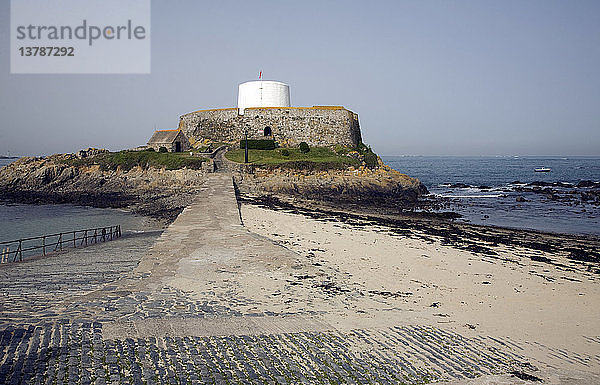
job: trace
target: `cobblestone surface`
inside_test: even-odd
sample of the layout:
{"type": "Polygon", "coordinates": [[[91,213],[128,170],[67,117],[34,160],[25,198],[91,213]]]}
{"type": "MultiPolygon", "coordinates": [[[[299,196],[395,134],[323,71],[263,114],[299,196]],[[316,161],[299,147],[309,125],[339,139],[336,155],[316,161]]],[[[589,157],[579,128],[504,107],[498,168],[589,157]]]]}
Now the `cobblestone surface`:
{"type": "Polygon", "coordinates": [[[348,332],[315,332],[230,336],[103,339],[101,322],[70,322],[42,325],[24,325],[8,327],[0,333],[0,383],[61,383],[78,384],[131,383],[135,384],[192,383],[403,383],[416,384],[444,378],[472,378],[478,375],[502,373],[522,363],[524,358],[509,349],[503,351],[487,346],[483,340],[463,338],[459,335],[434,328],[413,326],[388,328],[379,330],[355,330],[348,332]]]}

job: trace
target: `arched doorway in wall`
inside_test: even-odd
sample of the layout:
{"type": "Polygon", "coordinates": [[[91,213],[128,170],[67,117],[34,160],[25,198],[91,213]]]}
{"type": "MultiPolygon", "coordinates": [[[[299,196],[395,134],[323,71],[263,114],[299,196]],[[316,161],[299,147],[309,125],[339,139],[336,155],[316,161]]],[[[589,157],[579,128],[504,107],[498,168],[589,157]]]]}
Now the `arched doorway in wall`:
{"type": "Polygon", "coordinates": [[[272,131],[270,126],[266,126],[264,129],[264,136],[270,136],[272,135],[272,131]]]}

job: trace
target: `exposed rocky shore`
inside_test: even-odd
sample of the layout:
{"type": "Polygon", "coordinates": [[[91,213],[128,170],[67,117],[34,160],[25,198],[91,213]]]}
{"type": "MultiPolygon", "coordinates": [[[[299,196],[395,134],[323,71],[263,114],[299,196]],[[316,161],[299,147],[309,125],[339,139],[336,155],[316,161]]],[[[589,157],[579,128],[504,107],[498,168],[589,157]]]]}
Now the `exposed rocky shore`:
{"type": "MultiPolygon", "coordinates": [[[[456,183],[444,185],[450,191],[457,189],[476,189],[482,192],[496,191],[502,193],[521,193],[525,194],[532,193],[544,197],[550,201],[559,201],[569,205],[578,205],[584,203],[596,205],[600,205],[600,182],[596,182],[589,180],[582,180],[577,183],[535,181],[527,183],[523,183],[519,181],[513,181],[508,186],[500,188],[493,188],[489,186],[475,186],[463,183],[456,183]]],[[[519,202],[525,202],[528,200],[521,195],[517,195],[515,199],[519,202]]]]}
{"type": "MultiPolygon", "coordinates": [[[[99,207],[127,207],[136,213],[171,221],[190,203],[206,181],[207,170],[192,170],[188,169],[168,170],[149,167],[134,167],[129,170],[120,169],[106,170],[95,164],[73,165],[72,161],[83,155],[59,154],[46,157],[23,157],[0,170],[0,199],[23,203],[69,203],[99,207]]],[[[427,193],[426,189],[417,179],[406,176],[380,163],[379,167],[370,169],[363,166],[344,170],[317,171],[274,169],[267,170],[257,169],[250,172],[237,171],[233,173],[237,188],[242,194],[261,197],[273,197],[277,199],[304,199],[327,202],[331,204],[355,204],[387,207],[395,212],[412,209],[421,195],[427,193]]],[[[92,157],[97,154],[91,153],[82,156],[92,157]]]]}
{"type": "Polygon", "coordinates": [[[314,202],[346,207],[355,205],[383,209],[389,212],[397,213],[413,209],[421,196],[428,193],[427,189],[418,179],[410,177],[393,169],[379,161],[379,167],[372,169],[363,166],[344,170],[314,171],[277,169],[259,169],[252,173],[238,173],[235,177],[236,185],[243,196],[261,199],[291,200],[295,201],[314,202]]]}
{"type": "MultiPolygon", "coordinates": [[[[544,196],[549,200],[554,201],[560,201],[569,205],[577,205],[582,203],[586,203],[600,205],[600,183],[588,180],[584,180],[574,184],[559,182],[551,182],[535,181],[530,183],[524,184],[518,181],[512,182],[515,191],[519,192],[540,194],[544,196]]],[[[525,201],[522,197],[518,201],[525,201]]]]}
{"type": "Polygon", "coordinates": [[[193,199],[194,195],[205,182],[205,173],[200,170],[169,170],[135,167],[127,171],[119,169],[113,170],[102,170],[99,165],[83,166],[74,166],[64,162],[76,156],[68,154],[45,157],[23,157],[0,170],[0,199],[21,203],[37,204],[54,203],[68,203],[98,207],[129,208],[136,213],[169,221],[174,219],[193,199]]]}

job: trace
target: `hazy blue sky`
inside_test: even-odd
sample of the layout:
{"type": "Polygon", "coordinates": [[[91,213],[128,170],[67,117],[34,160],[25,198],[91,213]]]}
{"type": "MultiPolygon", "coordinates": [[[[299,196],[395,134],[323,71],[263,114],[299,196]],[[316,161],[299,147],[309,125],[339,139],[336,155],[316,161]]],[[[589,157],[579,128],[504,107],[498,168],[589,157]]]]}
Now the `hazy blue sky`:
{"type": "Polygon", "coordinates": [[[175,128],[181,114],[197,109],[235,106],[238,83],[256,78],[260,69],[266,78],[290,83],[292,106],[343,105],[359,114],[364,140],[382,155],[600,155],[600,1],[560,1],[538,0],[502,1],[171,1],[152,1],[152,73],[148,75],[10,75],[9,2],[2,0],[0,12],[0,154],[45,154],[74,151],[90,146],[120,149],[146,143],[154,128],[175,128]]]}

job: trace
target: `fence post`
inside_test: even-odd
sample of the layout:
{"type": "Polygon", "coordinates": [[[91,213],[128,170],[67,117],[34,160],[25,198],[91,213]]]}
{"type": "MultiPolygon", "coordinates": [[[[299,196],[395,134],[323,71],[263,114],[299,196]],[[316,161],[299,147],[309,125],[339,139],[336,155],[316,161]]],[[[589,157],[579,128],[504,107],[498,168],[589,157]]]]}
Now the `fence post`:
{"type": "Polygon", "coordinates": [[[42,241],[43,252],[43,256],[47,255],[46,254],[46,236],[43,236],[42,241]]]}
{"type": "Polygon", "coordinates": [[[85,244],[87,247],[88,242],[87,235],[88,230],[85,230],[84,236],[85,240],[85,244]]]}
{"type": "MultiPolygon", "coordinates": [[[[22,240],[19,240],[18,252],[20,259],[21,262],[22,260],[22,240]]],[[[15,255],[15,259],[16,261],[17,252],[15,255]]]]}
{"type": "Polygon", "coordinates": [[[62,237],[63,233],[60,233],[59,236],[59,247],[61,251],[62,249],[62,237]]]}

